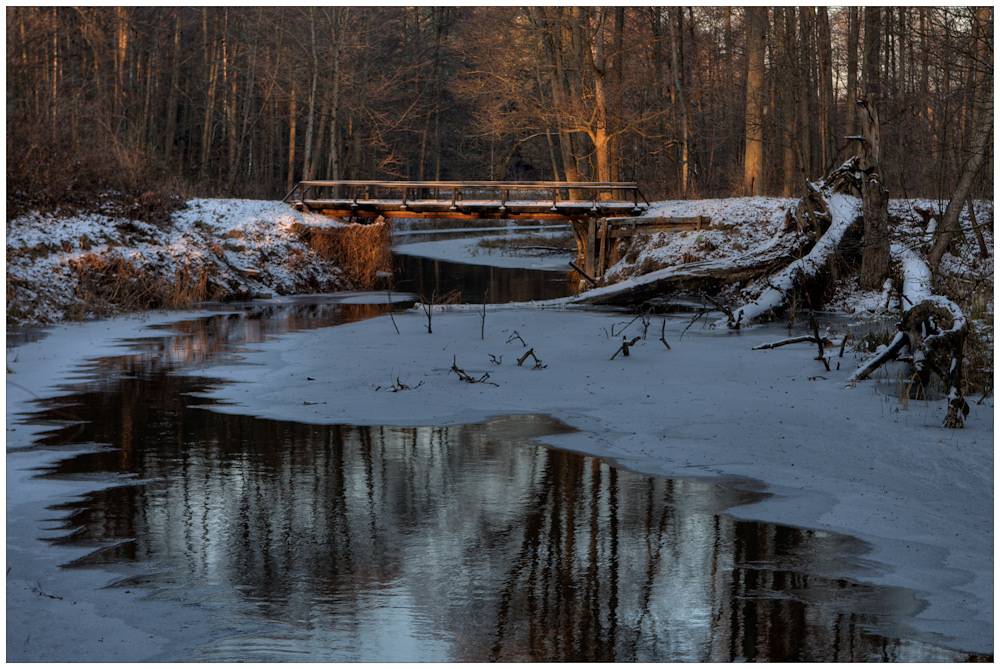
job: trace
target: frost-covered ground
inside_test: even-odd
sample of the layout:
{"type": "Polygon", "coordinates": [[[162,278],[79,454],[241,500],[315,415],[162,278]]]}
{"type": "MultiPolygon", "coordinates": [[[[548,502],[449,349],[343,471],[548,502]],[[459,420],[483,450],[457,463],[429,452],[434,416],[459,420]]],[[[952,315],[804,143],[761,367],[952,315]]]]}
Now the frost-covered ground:
{"type": "Polygon", "coordinates": [[[338,268],[313,252],[301,238],[302,226],[336,227],[343,225],[325,216],[298,212],[282,202],[253,200],[215,199],[195,199],[174,215],[171,225],[159,226],[137,221],[125,221],[98,215],[80,215],[63,218],[35,215],[23,216],[6,224],[8,323],[44,324],[85,317],[90,306],[84,303],[75,265],[122,258],[132,263],[135,268],[171,281],[182,271],[204,268],[226,297],[250,297],[333,290],[348,285],[338,268]]]}
{"type": "MultiPolygon", "coordinates": [[[[487,307],[484,328],[478,306],[434,311],[433,334],[426,333],[426,316],[418,309],[394,315],[399,335],[387,316],[343,326],[282,336],[244,354],[244,364],[211,369],[234,382],[212,393],[232,405],[213,409],[306,422],[421,425],[476,421],[500,413],[548,413],[577,428],[579,433],[547,438],[554,445],[608,457],[644,472],[674,476],[742,476],[762,483],[772,498],[731,511],[736,516],[851,534],[868,542],[873,549],[845,576],[917,590],[928,604],[913,623],[920,631],[939,636],[938,643],[964,651],[993,653],[993,398],[972,405],[965,430],[943,430],[944,401],[900,402],[898,384],[885,377],[852,385],[844,382],[860,360],[849,349],[836,371],[826,372],[810,344],[753,352],[752,347],[788,335],[782,324],[756,327],[738,333],[704,329],[699,323],[684,333],[690,318],[655,316],[629,356],[610,359],[622,342],[623,328],[633,318],[617,312],[578,310],[552,303],[487,307]],[[467,384],[450,370],[453,364],[476,378],[488,373],[490,383],[467,384]],[[545,367],[516,363],[529,347],[545,367]],[[315,351],[347,351],[351,355],[315,356],[315,351]]],[[[7,659],[183,660],[184,649],[205,642],[203,611],[145,600],[139,590],[103,589],[114,577],[100,570],[64,570],[58,567],[73,556],[40,540],[56,514],[45,507],[106,483],[33,479],[34,469],[65,453],[10,450],[30,445],[41,427],[18,424],[33,397],[49,397],[79,373],[87,360],[113,353],[121,338],[151,335],[145,326],[188,314],[53,326],[48,337],[7,350],[7,659]]],[[[458,260],[470,251],[457,243],[439,247],[434,256],[458,260]]],[[[768,221],[779,213],[766,201],[745,204],[768,221]]],[[[624,329],[625,336],[642,335],[641,319],[624,329]]],[[[222,216],[212,225],[231,230],[236,223],[222,216]]]]}

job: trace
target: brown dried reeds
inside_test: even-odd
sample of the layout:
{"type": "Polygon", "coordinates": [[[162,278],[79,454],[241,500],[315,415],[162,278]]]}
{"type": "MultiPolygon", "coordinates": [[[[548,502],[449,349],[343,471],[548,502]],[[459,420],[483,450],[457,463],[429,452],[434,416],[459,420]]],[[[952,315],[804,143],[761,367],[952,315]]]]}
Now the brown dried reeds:
{"type": "Polygon", "coordinates": [[[371,224],[355,224],[334,228],[310,228],[302,234],[309,247],[324,259],[332,262],[342,269],[356,289],[367,290],[378,286],[381,273],[391,271],[392,259],[390,248],[392,231],[390,224],[382,218],[371,224]]]}
{"type": "Polygon", "coordinates": [[[129,312],[153,309],[186,309],[198,302],[219,300],[225,289],[213,280],[216,273],[215,266],[202,264],[176,270],[171,278],[160,276],[155,269],[148,269],[137,263],[135,259],[115,253],[85,254],[67,262],[77,275],[77,296],[80,306],[75,315],[83,318],[86,314],[105,315],[117,312],[129,312]]]}

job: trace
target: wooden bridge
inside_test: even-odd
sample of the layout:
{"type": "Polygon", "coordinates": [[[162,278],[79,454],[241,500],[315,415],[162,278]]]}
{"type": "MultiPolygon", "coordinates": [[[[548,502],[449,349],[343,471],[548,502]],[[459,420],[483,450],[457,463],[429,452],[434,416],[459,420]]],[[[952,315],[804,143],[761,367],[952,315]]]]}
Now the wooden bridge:
{"type": "Polygon", "coordinates": [[[583,241],[583,267],[573,265],[584,277],[593,282],[592,276],[601,276],[609,265],[618,239],[638,234],[700,228],[709,224],[708,217],[675,218],[643,217],[650,205],[634,182],[382,181],[301,181],[282,199],[297,209],[341,218],[428,218],[451,219],[559,220],[572,222],[583,241]]]}
{"type": "Polygon", "coordinates": [[[577,221],[610,216],[636,216],[650,206],[636,184],[629,182],[508,182],[486,181],[452,182],[434,181],[303,181],[298,183],[284,199],[297,209],[317,212],[331,216],[373,218],[378,216],[404,218],[559,220],[577,221]]]}

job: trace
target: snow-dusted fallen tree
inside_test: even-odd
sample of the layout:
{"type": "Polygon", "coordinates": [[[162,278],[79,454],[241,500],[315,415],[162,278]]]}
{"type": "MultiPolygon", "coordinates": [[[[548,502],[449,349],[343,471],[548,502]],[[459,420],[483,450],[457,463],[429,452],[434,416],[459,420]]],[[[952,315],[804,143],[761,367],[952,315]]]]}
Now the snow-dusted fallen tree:
{"type": "MultiPolygon", "coordinates": [[[[759,301],[760,309],[747,307],[748,312],[739,325],[746,324],[780,310],[793,287],[798,287],[800,279],[815,276],[822,265],[827,263],[829,254],[838,251],[852,228],[860,222],[860,200],[846,193],[856,185],[857,159],[853,157],[815,186],[810,185],[808,194],[786,212],[784,225],[777,235],[756,247],[728,257],[679,264],[583,293],[575,301],[580,303],[600,305],[607,304],[636,306],[655,298],[686,291],[700,293],[715,292],[724,287],[739,283],[747,285],[764,277],[770,277],[771,291],[759,301]]],[[[735,318],[731,325],[737,326],[735,318]]]]}
{"type": "Polygon", "coordinates": [[[784,308],[795,291],[802,289],[828,267],[830,258],[837,252],[850,228],[858,224],[861,210],[861,202],[857,197],[825,191],[815,191],[815,197],[804,198],[795,209],[794,217],[800,221],[803,213],[808,212],[807,216],[818,225],[821,220],[827,229],[815,242],[810,251],[800,259],[796,260],[768,279],[768,288],[755,300],[727,313],[726,318],[717,321],[715,325],[736,328],[752,323],[773,315],[784,308]],[[822,208],[811,208],[817,205],[822,208]]]}

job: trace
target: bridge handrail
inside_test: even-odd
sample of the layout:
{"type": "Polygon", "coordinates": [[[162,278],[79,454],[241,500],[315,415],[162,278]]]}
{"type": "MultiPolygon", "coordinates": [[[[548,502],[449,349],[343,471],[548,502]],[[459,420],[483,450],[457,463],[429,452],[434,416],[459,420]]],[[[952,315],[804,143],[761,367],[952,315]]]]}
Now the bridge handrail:
{"type": "MultiPolygon", "coordinates": [[[[370,180],[308,180],[298,182],[281,201],[286,202],[298,192],[300,202],[304,200],[306,192],[312,187],[336,187],[340,186],[357,188],[366,187],[397,189],[404,189],[403,196],[404,204],[406,200],[406,189],[452,189],[452,200],[457,190],[465,188],[479,188],[503,191],[520,190],[543,190],[582,189],[597,191],[610,191],[619,190],[633,193],[636,204],[641,197],[648,207],[650,204],[639,189],[637,182],[578,182],[544,181],[519,182],[507,181],[392,181],[370,180]]],[[[357,193],[355,189],[355,202],[357,193]]]]}

